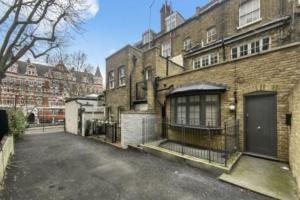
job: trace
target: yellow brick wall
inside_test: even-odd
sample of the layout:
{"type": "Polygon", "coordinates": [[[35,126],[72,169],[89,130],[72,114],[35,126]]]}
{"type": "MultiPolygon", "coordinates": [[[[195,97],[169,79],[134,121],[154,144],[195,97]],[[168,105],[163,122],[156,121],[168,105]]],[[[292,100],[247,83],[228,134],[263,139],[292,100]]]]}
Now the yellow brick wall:
{"type": "Polygon", "coordinates": [[[299,83],[291,94],[290,99],[290,107],[292,115],[292,124],[290,136],[290,142],[289,155],[290,165],[294,175],[295,176],[298,183],[298,189],[299,199],[300,197],[300,83],[299,83]]]}
{"type": "MultiPolygon", "coordinates": [[[[277,139],[278,143],[277,150],[277,158],[284,161],[288,161],[289,132],[289,128],[285,123],[286,115],[289,111],[289,94],[300,78],[300,56],[299,58],[300,50],[299,44],[294,46],[282,48],[263,54],[250,57],[213,66],[207,68],[194,70],[170,77],[162,79],[159,83],[159,89],[166,88],[173,84],[175,88],[178,87],[195,82],[204,81],[228,85],[228,91],[221,95],[221,121],[222,125],[226,120],[234,118],[234,114],[229,111],[229,106],[234,96],[234,91],[236,86],[238,103],[237,108],[237,116],[240,121],[240,146],[243,151],[244,147],[244,132],[243,128],[244,110],[244,95],[252,92],[264,90],[277,92],[277,139]]],[[[166,99],[167,91],[159,93],[159,97],[160,102],[164,102],[166,99]]],[[[167,106],[167,114],[170,114],[168,104],[167,106]]]]}

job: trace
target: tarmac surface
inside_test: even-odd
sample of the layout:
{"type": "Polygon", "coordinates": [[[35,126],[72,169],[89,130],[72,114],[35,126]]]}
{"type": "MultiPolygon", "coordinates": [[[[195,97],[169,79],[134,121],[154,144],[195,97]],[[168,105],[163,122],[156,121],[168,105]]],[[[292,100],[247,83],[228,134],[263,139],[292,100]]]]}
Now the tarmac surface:
{"type": "Polygon", "coordinates": [[[15,153],[8,168],[4,186],[4,190],[0,192],[0,199],[11,200],[67,200],[122,199],[126,200],[159,199],[201,200],[214,199],[243,200],[264,199],[268,198],[221,181],[217,180],[217,176],[221,175],[217,172],[206,171],[188,166],[186,164],[162,159],[151,155],[133,150],[123,150],[94,140],[60,132],[39,132],[36,129],[34,134],[27,133],[24,137],[16,142],[15,148],[15,153]]]}

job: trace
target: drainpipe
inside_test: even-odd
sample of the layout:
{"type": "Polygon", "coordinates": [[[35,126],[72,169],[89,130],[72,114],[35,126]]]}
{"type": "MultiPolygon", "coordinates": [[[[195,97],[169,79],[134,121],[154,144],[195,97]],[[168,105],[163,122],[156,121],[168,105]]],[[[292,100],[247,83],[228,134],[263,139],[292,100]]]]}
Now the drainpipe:
{"type": "Polygon", "coordinates": [[[167,56],[166,59],[166,76],[170,75],[169,74],[169,56],[167,56]]]}
{"type": "Polygon", "coordinates": [[[133,72],[135,71],[137,59],[135,55],[132,56],[132,61],[133,67],[130,73],[129,80],[129,95],[130,93],[129,100],[129,107],[131,111],[132,107],[132,80],[133,72]]]}

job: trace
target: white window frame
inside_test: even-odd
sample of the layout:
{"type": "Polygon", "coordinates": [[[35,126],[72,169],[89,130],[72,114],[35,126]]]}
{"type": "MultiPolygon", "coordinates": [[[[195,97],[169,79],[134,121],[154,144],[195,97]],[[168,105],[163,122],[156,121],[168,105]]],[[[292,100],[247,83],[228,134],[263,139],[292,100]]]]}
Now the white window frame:
{"type": "Polygon", "coordinates": [[[207,43],[211,43],[215,41],[216,41],[217,37],[217,32],[216,27],[213,27],[207,30],[207,43]]]}
{"type": "Polygon", "coordinates": [[[120,66],[118,69],[118,80],[119,86],[125,86],[126,84],[126,77],[125,66],[120,66]],[[123,74],[119,72],[123,71],[123,74]]]}
{"type": "Polygon", "coordinates": [[[198,57],[194,59],[193,60],[193,68],[196,69],[201,68],[202,58],[203,57],[198,57]]]}
{"type": "Polygon", "coordinates": [[[109,89],[113,89],[114,87],[114,81],[115,83],[114,78],[114,71],[110,71],[108,74],[108,87],[109,89]]]}
{"type": "Polygon", "coordinates": [[[185,39],[183,43],[183,47],[185,51],[189,51],[192,47],[192,43],[191,38],[190,39],[189,37],[185,39]]]}
{"type": "Polygon", "coordinates": [[[235,60],[241,58],[243,58],[249,56],[258,54],[262,52],[265,52],[271,49],[272,45],[272,39],[269,35],[268,37],[261,37],[263,38],[253,40],[247,43],[244,43],[237,46],[232,47],[231,50],[231,60],[235,60]],[[259,40],[259,49],[258,53],[256,50],[253,54],[251,44],[254,43],[258,42],[259,40]],[[245,46],[246,44],[248,47],[248,51],[247,55],[241,56],[241,46],[245,46]],[[269,40],[269,44],[268,49],[264,50],[263,49],[263,40],[268,38],[269,40]],[[234,48],[237,48],[237,58],[233,58],[233,53],[232,53],[234,48]]]}
{"type": "Polygon", "coordinates": [[[237,28],[241,28],[257,22],[261,20],[261,1],[259,0],[249,0],[241,5],[240,4],[239,11],[239,27],[237,28]],[[256,1],[259,6],[258,8],[254,7],[254,9],[253,6],[254,6],[256,1]],[[245,22],[243,22],[242,18],[246,18],[245,22]],[[256,12],[258,12],[258,16],[255,16],[256,12]],[[250,16],[252,17],[249,17],[250,16]]]}
{"type": "Polygon", "coordinates": [[[151,76],[152,72],[152,68],[151,67],[147,67],[145,70],[145,80],[149,80],[150,79],[152,75],[151,76]]]}
{"type": "Polygon", "coordinates": [[[164,57],[169,57],[171,56],[171,52],[172,44],[171,46],[171,41],[170,39],[162,43],[161,48],[161,55],[164,57]]]}
{"type": "Polygon", "coordinates": [[[165,18],[166,30],[167,31],[169,31],[175,28],[176,28],[177,24],[177,17],[176,13],[174,13],[169,16],[165,18]]]}
{"type": "Polygon", "coordinates": [[[215,65],[219,63],[219,54],[218,52],[214,52],[214,53],[209,54],[198,57],[194,59],[193,60],[193,67],[194,69],[205,68],[210,66],[215,65]],[[217,61],[216,63],[212,63],[211,60],[213,56],[217,56],[217,61]],[[208,64],[204,66],[203,63],[204,59],[208,59],[208,64]]]}

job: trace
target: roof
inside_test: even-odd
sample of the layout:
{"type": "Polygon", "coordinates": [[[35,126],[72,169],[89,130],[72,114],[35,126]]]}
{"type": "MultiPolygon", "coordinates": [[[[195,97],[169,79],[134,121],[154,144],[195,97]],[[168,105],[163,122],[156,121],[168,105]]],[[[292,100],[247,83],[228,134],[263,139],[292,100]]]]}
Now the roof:
{"type": "MultiPolygon", "coordinates": [[[[93,82],[94,82],[94,77],[92,73],[86,72],[77,71],[73,68],[69,71],[65,65],[61,62],[54,67],[50,65],[37,63],[30,63],[30,66],[36,67],[37,73],[37,74],[39,77],[43,77],[47,72],[52,71],[56,71],[64,73],[68,73],[71,72],[75,76],[77,81],[79,82],[83,80],[83,77],[89,77],[87,78],[93,82]]],[[[23,61],[19,60],[17,63],[18,67],[18,73],[20,74],[24,74],[26,73],[26,69],[28,65],[28,61],[23,61]]],[[[100,76],[97,77],[102,77],[100,70],[99,68],[100,76]]]]}
{"type": "Polygon", "coordinates": [[[73,101],[82,100],[97,101],[99,100],[99,97],[75,97],[73,98],[66,98],[65,102],[67,103],[73,101]]]}
{"type": "MultiPolygon", "coordinates": [[[[48,65],[38,64],[32,63],[36,68],[38,76],[42,76],[52,68],[52,66],[48,65]]],[[[28,62],[22,61],[18,61],[18,73],[23,74],[27,73],[26,72],[26,68],[28,64],[28,62]]]]}
{"type": "Polygon", "coordinates": [[[96,71],[95,76],[97,77],[101,77],[102,79],[102,74],[101,74],[99,66],[98,65],[96,71]]]}
{"type": "Polygon", "coordinates": [[[188,85],[187,85],[173,89],[170,93],[171,94],[175,94],[188,92],[205,91],[218,91],[223,92],[227,90],[227,86],[223,84],[219,84],[206,82],[202,82],[200,83],[195,83],[188,85]]]}

